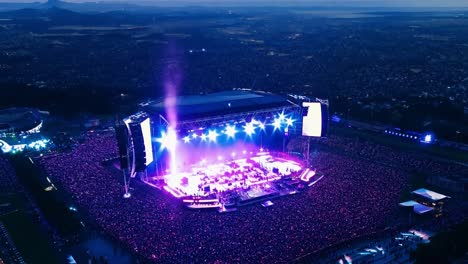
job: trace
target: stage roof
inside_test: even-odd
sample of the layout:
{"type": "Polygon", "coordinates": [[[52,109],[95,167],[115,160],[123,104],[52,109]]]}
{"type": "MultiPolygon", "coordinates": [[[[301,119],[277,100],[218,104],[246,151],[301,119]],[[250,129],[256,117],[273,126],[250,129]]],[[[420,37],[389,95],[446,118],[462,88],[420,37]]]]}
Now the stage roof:
{"type": "Polygon", "coordinates": [[[405,202],[399,203],[400,206],[407,207],[413,207],[413,211],[417,214],[423,214],[428,212],[433,211],[433,208],[419,203],[413,200],[410,200],[405,202]]]}
{"type": "Polygon", "coordinates": [[[438,201],[446,198],[450,198],[450,197],[430,190],[424,189],[426,188],[422,188],[412,192],[412,193],[423,197],[428,199],[432,201],[438,201]]]}
{"type": "Polygon", "coordinates": [[[400,206],[407,207],[412,207],[418,204],[420,204],[413,200],[410,200],[405,202],[399,203],[400,206]]]}
{"type": "Polygon", "coordinates": [[[421,204],[417,204],[413,207],[413,211],[417,214],[422,214],[435,210],[431,207],[429,207],[421,204]]]}
{"type": "MultiPolygon", "coordinates": [[[[177,112],[178,120],[187,120],[236,113],[281,107],[297,106],[285,97],[264,92],[239,90],[233,90],[201,95],[180,96],[176,97],[173,104],[177,112]]],[[[166,113],[164,99],[163,98],[150,103],[145,107],[145,111],[153,115],[161,115],[166,117],[166,113]]],[[[172,101],[170,99],[166,101],[172,101]]]]}

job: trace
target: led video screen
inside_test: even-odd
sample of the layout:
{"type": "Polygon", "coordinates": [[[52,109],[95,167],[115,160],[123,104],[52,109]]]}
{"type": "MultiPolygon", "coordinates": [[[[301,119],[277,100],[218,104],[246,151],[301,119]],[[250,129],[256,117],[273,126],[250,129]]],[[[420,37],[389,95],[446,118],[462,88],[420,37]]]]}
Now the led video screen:
{"type": "Polygon", "coordinates": [[[152,141],[151,136],[151,132],[150,119],[148,118],[141,122],[140,124],[142,132],[145,151],[146,160],[145,165],[149,165],[153,160],[152,141]]]}
{"type": "Polygon", "coordinates": [[[304,111],[305,115],[303,117],[302,135],[312,137],[321,137],[323,134],[323,118],[322,107],[321,103],[317,102],[303,102],[304,111]]]}

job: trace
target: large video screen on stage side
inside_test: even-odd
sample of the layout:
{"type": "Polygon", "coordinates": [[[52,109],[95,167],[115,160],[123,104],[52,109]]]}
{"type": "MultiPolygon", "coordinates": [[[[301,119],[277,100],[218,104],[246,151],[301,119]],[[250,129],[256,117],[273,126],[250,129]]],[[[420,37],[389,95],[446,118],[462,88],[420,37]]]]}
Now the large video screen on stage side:
{"type": "Polygon", "coordinates": [[[150,119],[148,118],[143,121],[140,124],[142,132],[145,151],[146,160],[145,165],[149,165],[153,160],[152,141],[151,134],[151,130],[150,119]]]}
{"type": "Polygon", "coordinates": [[[302,131],[303,136],[315,137],[319,137],[323,136],[323,121],[324,116],[322,112],[322,106],[320,102],[303,102],[304,111],[302,131]]]}

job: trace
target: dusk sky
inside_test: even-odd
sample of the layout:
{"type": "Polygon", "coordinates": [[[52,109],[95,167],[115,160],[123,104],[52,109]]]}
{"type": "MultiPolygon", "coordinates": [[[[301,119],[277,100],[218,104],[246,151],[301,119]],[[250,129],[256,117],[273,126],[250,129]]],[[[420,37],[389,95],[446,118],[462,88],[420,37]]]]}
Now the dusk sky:
{"type": "MultiPolygon", "coordinates": [[[[249,0],[234,0],[236,1],[228,0],[229,1],[221,0],[170,0],[172,1],[164,0],[134,0],[130,1],[120,0],[103,0],[97,1],[75,0],[67,0],[67,2],[126,2],[135,3],[156,4],[161,3],[168,4],[166,3],[183,4],[185,3],[190,4],[197,4],[201,3],[205,4],[212,3],[215,5],[221,5],[225,3],[232,5],[235,3],[240,5],[245,4],[250,4],[254,3],[264,5],[272,4],[276,5],[283,4],[308,4],[315,5],[313,4],[335,6],[387,6],[416,7],[431,7],[435,6],[456,7],[468,7],[468,0],[362,0],[358,1],[354,0],[336,0],[332,1],[324,0],[292,0],[288,1],[282,0],[257,0],[253,1],[249,0]]],[[[15,2],[19,3],[30,2],[46,2],[46,0],[0,0],[0,2],[15,2]]]]}

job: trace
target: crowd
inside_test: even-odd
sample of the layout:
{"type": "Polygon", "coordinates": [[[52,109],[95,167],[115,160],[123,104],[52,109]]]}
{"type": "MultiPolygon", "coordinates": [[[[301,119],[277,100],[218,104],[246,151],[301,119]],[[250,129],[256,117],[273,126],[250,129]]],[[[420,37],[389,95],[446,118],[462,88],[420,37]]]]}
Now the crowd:
{"type": "MultiPolygon", "coordinates": [[[[304,192],[276,200],[274,206],[266,208],[256,205],[243,207],[233,213],[222,214],[209,210],[191,210],[183,208],[179,201],[168,194],[150,187],[138,181],[132,181],[132,198],[122,199],[123,187],[121,174],[116,168],[103,166],[101,161],[116,156],[117,146],[113,133],[94,133],[71,152],[58,155],[41,157],[39,161],[52,179],[59,182],[73,197],[82,211],[102,229],[139,255],[150,261],[160,263],[258,263],[287,262],[307,254],[344,241],[399,225],[398,208],[399,197],[408,179],[408,174],[403,170],[347,155],[321,152],[313,156],[313,165],[326,177],[304,192]]],[[[352,143],[345,147],[366,156],[379,155],[380,150],[352,143]]],[[[397,155],[388,152],[388,159],[397,155]]],[[[331,138],[330,145],[338,140],[331,138]]]]}
{"type": "Polygon", "coordinates": [[[13,168],[6,158],[1,156],[0,157],[0,192],[3,193],[10,192],[13,190],[15,190],[18,185],[17,179],[13,168]]]}
{"type": "Polygon", "coordinates": [[[434,158],[425,156],[419,153],[396,151],[390,147],[377,144],[373,142],[356,138],[352,138],[333,136],[333,135],[325,139],[317,139],[317,144],[339,152],[342,152],[363,158],[370,159],[383,164],[395,166],[408,171],[417,172],[435,175],[455,177],[457,176],[468,175],[468,167],[459,164],[443,162],[434,158]]]}

